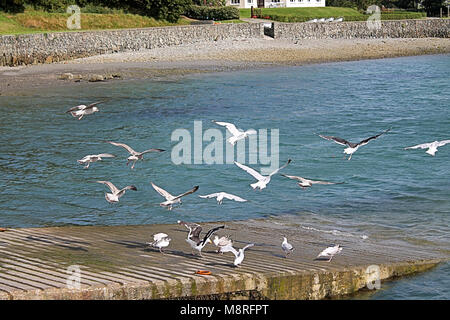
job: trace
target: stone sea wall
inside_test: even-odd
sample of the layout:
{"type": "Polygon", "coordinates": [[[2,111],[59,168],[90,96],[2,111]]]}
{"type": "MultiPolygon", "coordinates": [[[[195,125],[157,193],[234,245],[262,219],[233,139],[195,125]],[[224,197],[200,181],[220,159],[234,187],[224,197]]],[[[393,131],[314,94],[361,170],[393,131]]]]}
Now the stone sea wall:
{"type": "Polygon", "coordinates": [[[207,41],[216,41],[222,39],[260,38],[265,34],[261,24],[242,24],[228,24],[181,26],[117,30],[76,32],[61,32],[4,36],[0,36],[0,66],[14,66],[41,63],[49,63],[100,54],[129,51],[135,51],[146,49],[207,41]]]}
{"type": "Polygon", "coordinates": [[[446,38],[450,38],[450,19],[421,19],[419,20],[389,20],[381,21],[381,28],[369,28],[366,21],[354,22],[316,23],[274,23],[273,34],[274,38],[283,39],[343,39],[364,38],[368,39],[373,38],[426,38],[431,37],[446,38]]]}
{"type": "Polygon", "coordinates": [[[429,37],[450,38],[450,19],[422,19],[420,20],[407,20],[381,21],[381,29],[369,29],[366,22],[306,23],[281,23],[275,22],[271,28],[264,28],[264,23],[251,23],[179,26],[169,27],[116,30],[80,32],[61,32],[4,36],[0,36],[0,66],[13,66],[43,63],[49,63],[100,54],[138,50],[208,41],[215,41],[223,39],[233,39],[262,38],[265,33],[277,39],[341,39],[364,38],[422,38],[429,37]]]}

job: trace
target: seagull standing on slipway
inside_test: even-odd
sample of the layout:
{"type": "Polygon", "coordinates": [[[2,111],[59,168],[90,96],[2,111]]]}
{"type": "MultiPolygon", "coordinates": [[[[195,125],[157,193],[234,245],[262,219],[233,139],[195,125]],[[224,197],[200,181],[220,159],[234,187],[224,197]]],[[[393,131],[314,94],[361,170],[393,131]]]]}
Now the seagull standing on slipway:
{"type": "Polygon", "coordinates": [[[213,240],[213,243],[220,248],[216,251],[219,253],[224,254],[222,253],[227,252],[232,251],[228,249],[231,247],[232,247],[232,240],[228,237],[230,236],[223,236],[219,238],[217,234],[213,240]]]}
{"type": "Polygon", "coordinates": [[[172,206],[177,203],[181,204],[181,198],[184,196],[188,195],[197,191],[199,187],[200,186],[195,186],[190,190],[184,193],[177,196],[174,196],[165,190],[157,186],[152,182],[151,183],[152,187],[162,196],[166,199],[166,201],[159,204],[162,206],[168,207],[168,210],[172,210],[172,206]]]}
{"type": "Polygon", "coordinates": [[[156,149],[154,148],[146,150],[142,152],[138,152],[134,150],[126,144],[109,141],[106,141],[106,142],[116,146],[119,146],[127,150],[127,151],[132,155],[127,158],[127,167],[131,161],[133,163],[130,169],[134,169],[135,164],[138,160],[142,160],[143,159],[143,155],[150,152],[162,152],[166,150],[160,149],[156,149]]]}
{"type": "Polygon", "coordinates": [[[213,243],[210,239],[211,236],[217,231],[225,227],[224,225],[210,229],[202,239],[199,237],[202,230],[202,226],[197,226],[196,228],[189,232],[188,236],[186,240],[190,245],[192,249],[198,251],[200,256],[202,257],[201,251],[207,243],[213,243]]]}
{"type": "Polygon", "coordinates": [[[345,182],[336,182],[338,183],[325,181],[316,180],[312,180],[308,179],[298,176],[293,176],[282,174],[281,175],[290,179],[296,180],[299,181],[298,185],[304,189],[311,187],[314,184],[330,185],[335,184],[342,184],[345,182]]]}
{"type": "Polygon", "coordinates": [[[73,107],[66,111],[66,113],[70,113],[73,117],[78,117],[78,120],[80,120],[86,115],[92,114],[99,111],[98,107],[95,106],[105,101],[100,101],[87,105],[80,105],[73,107]]]}
{"type": "Polygon", "coordinates": [[[124,188],[119,190],[114,184],[108,181],[95,181],[95,182],[104,184],[109,187],[112,193],[105,193],[105,199],[110,203],[114,203],[119,202],[119,198],[125,194],[126,190],[130,190],[137,191],[137,189],[134,185],[130,185],[125,187],[124,188]]]}
{"type": "Polygon", "coordinates": [[[265,188],[270,181],[272,176],[277,173],[282,169],[286,167],[292,160],[288,159],[287,163],[274,171],[267,176],[264,176],[259,173],[253,169],[240,163],[235,161],[234,163],[239,167],[251,175],[259,181],[257,182],[249,185],[254,189],[258,188],[261,190],[265,188]]]}
{"type": "Polygon", "coordinates": [[[437,148],[445,145],[450,143],[450,140],[443,140],[441,141],[433,141],[435,142],[421,144],[410,147],[406,147],[405,150],[410,149],[419,149],[417,148],[424,149],[429,149],[425,152],[428,154],[435,156],[435,153],[438,151],[437,148]]]}
{"type": "Polygon", "coordinates": [[[334,256],[342,251],[342,246],[338,245],[334,245],[336,246],[328,247],[320,253],[319,254],[316,258],[315,260],[319,260],[322,258],[329,258],[328,262],[330,262],[334,256]]]}
{"type": "Polygon", "coordinates": [[[206,195],[199,195],[200,198],[216,198],[218,204],[222,204],[224,198],[232,200],[239,202],[246,202],[247,200],[231,194],[223,192],[218,192],[220,193],[214,193],[206,195]]]}
{"type": "Polygon", "coordinates": [[[285,237],[283,237],[283,241],[281,247],[285,254],[285,259],[293,250],[294,252],[294,247],[289,243],[287,242],[287,238],[285,237]]]}
{"type": "Polygon", "coordinates": [[[235,256],[234,264],[237,268],[243,261],[245,256],[244,255],[244,251],[249,248],[255,245],[253,244],[249,244],[244,247],[238,250],[238,251],[233,248],[235,250],[231,252],[233,252],[235,256]]]}
{"type": "Polygon", "coordinates": [[[221,122],[215,121],[213,120],[212,122],[216,123],[216,124],[221,126],[225,126],[226,128],[232,135],[227,141],[234,146],[237,141],[245,138],[249,135],[253,134],[257,134],[256,130],[251,129],[246,131],[242,131],[238,130],[234,124],[225,122],[221,122]]]}
{"type": "Polygon", "coordinates": [[[169,246],[171,240],[167,234],[163,233],[158,233],[154,235],[153,236],[153,242],[149,243],[148,244],[156,248],[159,248],[159,251],[164,254],[162,248],[169,246]]]}
{"type": "Polygon", "coordinates": [[[81,164],[85,164],[84,169],[85,169],[89,168],[90,164],[91,163],[96,162],[102,160],[102,158],[113,157],[115,157],[115,155],[107,153],[102,153],[104,154],[88,155],[79,160],[76,161],[81,164]]]}
{"type": "Polygon", "coordinates": [[[332,140],[338,144],[347,146],[347,148],[343,150],[345,154],[349,154],[350,155],[348,159],[349,160],[351,160],[352,156],[353,153],[357,151],[360,146],[364,146],[365,145],[370,141],[377,138],[382,135],[390,131],[391,127],[385,131],[381,133],[363,140],[357,143],[353,143],[346,140],[345,139],[333,136],[328,136],[317,134],[322,138],[328,140],[332,140]]]}

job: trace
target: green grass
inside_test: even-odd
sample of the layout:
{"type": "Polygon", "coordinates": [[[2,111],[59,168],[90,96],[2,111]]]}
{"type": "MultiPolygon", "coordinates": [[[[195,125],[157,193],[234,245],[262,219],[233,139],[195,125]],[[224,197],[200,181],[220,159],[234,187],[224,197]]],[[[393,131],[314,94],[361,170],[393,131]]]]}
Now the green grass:
{"type": "MultiPolygon", "coordinates": [[[[351,8],[337,7],[322,7],[318,8],[263,8],[262,11],[263,15],[265,14],[269,15],[270,14],[288,16],[311,17],[322,18],[346,16],[359,16],[363,15],[355,9],[351,8]]],[[[240,9],[241,18],[250,18],[251,13],[251,9],[240,9]]]]}
{"type": "MultiPolygon", "coordinates": [[[[62,31],[80,31],[67,29],[66,21],[70,14],[62,13],[50,13],[41,11],[27,10],[23,13],[9,14],[0,11],[0,34],[17,34],[43,32],[62,31]]],[[[182,18],[176,23],[170,23],[166,21],[138,15],[121,13],[107,14],[81,13],[81,30],[96,30],[111,29],[134,28],[155,27],[179,25],[191,24],[188,20],[182,18]]]]}
{"type": "MultiPolygon", "coordinates": [[[[269,17],[269,19],[282,22],[304,22],[316,18],[326,18],[335,17],[333,18],[343,17],[345,21],[362,21],[367,20],[370,15],[364,14],[353,8],[337,7],[322,7],[318,8],[268,8],[256,9],[255,14],[260,10],[262,17],[269,17]]],[[[397,12],[382,13],[381,18],[383,20],[396,19],[394,20],[409,19],[418,19],[427,16],[423,13],[417,12],[395,11],[397,12]]],[[[251,13],[251,9],[240,9],[241,18],[250,18],[251,13]]]]}

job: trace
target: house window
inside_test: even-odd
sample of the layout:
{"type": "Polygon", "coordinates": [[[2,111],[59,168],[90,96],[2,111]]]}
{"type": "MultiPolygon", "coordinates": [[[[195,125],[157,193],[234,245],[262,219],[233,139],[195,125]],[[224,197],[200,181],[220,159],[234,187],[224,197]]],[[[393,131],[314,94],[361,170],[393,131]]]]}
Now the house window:
{"type": "Polygon", "coordinates": [[[247,0],[248,5],[249,4],[253,3],[253,0],[247,0]]]}
{"type": "Polygon", "coordinates": [[[280,0],[273,0],[270,2],[279,3],[280,3],[280,0]]]}
{"type": "Polygon", "coordinates": [[[240,4],[240,0],[231,0],[231,4],[233,5],[234,4],[240,4]]]}

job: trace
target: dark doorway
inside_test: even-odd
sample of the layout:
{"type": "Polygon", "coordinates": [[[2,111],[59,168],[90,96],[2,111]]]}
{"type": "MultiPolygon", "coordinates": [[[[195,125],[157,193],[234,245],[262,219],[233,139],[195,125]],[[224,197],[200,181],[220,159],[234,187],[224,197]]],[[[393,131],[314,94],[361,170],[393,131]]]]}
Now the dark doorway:
{"type": "Polygon", "coordinates": [[[265,6],[265,0],[257,0],[257,7],[260,8],[264,8],[265,6]]]}

